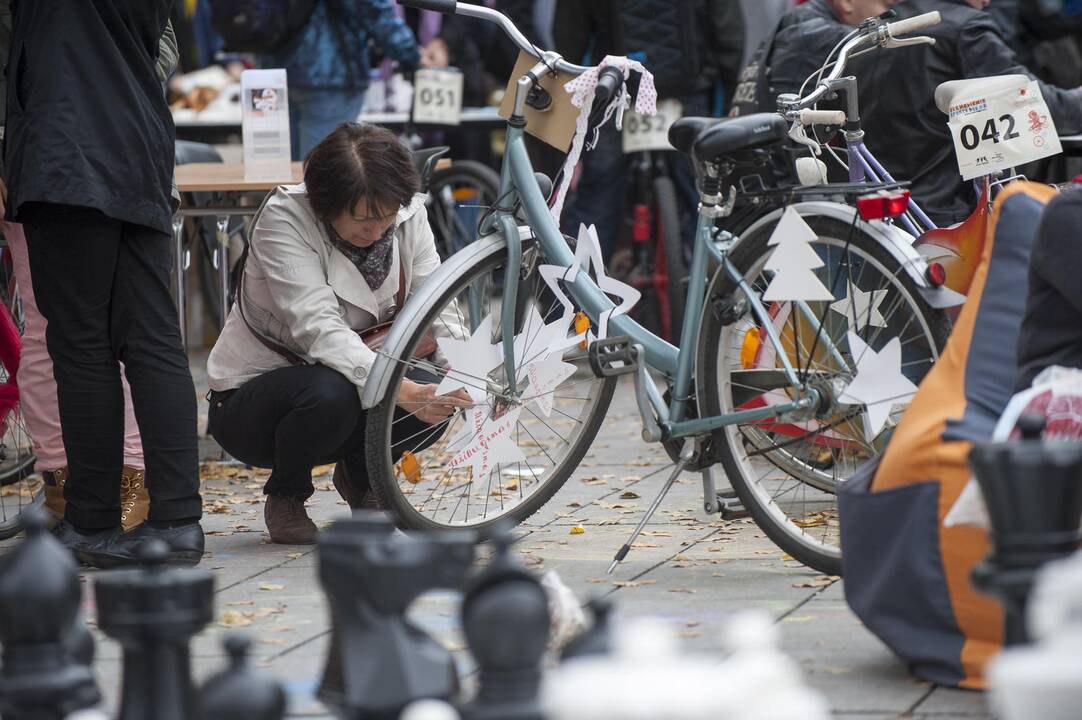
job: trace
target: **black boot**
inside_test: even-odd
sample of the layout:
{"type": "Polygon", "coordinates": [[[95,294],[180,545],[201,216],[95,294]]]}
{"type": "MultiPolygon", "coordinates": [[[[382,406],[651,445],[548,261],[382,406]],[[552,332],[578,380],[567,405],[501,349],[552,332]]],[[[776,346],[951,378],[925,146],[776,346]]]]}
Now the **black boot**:
{"type": "Polygon", "coordinates": [[[138,549],[144,542],[155,539],[165,542],[170,549],[166,561],[168,565],[191,566],[199,564],[204,552],[204,532],[198,521],[166,528],[158,527],[146,522],[126,534],[118,527],[109,540],[101,545],[85,549],[76,549],[76,556],[82,561],[94,567],[105,569],[138,564],[138,549]]]}

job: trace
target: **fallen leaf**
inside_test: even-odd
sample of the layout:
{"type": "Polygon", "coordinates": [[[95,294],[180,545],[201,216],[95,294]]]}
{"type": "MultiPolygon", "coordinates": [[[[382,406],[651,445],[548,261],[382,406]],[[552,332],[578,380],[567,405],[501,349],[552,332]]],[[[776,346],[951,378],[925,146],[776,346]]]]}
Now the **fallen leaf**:
{"type": "Polygon", "coordinates": [[[574,535],[585,534],[585,529],[581,525],[577,525],[570,528],[570,534],[574,535]]]}
{"type": "Polygon", "coordinates": [[[633,499],[640,499],[641,497],[640,495],[632,491],[624,491],[619,497],[624,500],[633,499]]]}
{"type": "Polygon", "coordinates": [[[295,627],[291,625],[279,625],[268,628],[269,632],[281,633],[294,631],[295,627]]]}
{"type": "Polygon", "coordinates": [[[218,618],[217,625],[225,627],[243,627],[251,624],[252,620],[243,613],[236,611],[226,611],[218,618]]]}
{"type": "Polygon", "coordinates": [[[686,588],[672,588],[667,591],[673,593],[695,594],[696,592],[695,590],[686,588]]]}
{"type": "Polygon", "coordinates": [[[657,580],[632,580],[630,581],[615,581],[611,584],[618,588],[631,588],[648,585],[653,585],[657,583],[657,580]]]}
{"type": "Polygon", "coordinates": [[[284,585],[272,583],[262,583],[259,585],[259,589],[265,591],[276,591],[284,589],[285,587],[284,585]]]}
{"type": "Polygon", "coordinates": [[[254,601],[250,600],[242,600],[238,601],[232,601],[224,603],[227,606],[247,606],[254,605],[254,601]]]}

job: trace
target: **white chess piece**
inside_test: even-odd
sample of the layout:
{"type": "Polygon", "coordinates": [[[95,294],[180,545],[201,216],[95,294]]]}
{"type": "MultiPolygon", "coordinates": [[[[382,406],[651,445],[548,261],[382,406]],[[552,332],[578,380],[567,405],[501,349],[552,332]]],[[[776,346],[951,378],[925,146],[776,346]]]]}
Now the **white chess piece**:
{"type": "Polygon", "coordinates": [[[400,720],[460,720],[460,716],[453,706],[442,701],[431,699],[427,699],[414,702],[407,707],[400,716],[400,720]]]}

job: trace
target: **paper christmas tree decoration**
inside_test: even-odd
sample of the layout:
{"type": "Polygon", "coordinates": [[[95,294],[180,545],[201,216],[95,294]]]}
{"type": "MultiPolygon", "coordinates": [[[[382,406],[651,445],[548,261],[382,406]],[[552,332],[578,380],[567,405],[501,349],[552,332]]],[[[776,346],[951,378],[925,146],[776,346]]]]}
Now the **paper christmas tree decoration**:
{"type": "Polygon", "coordinates": [[[796,210],[790,206],[785,211],[767,244],[775,248],[763,267],[775,273],[762,299],[767,302],[786,301],[819,301],[834,300],[833,294],[822,283],[814,271],[825,264],[809,243],[817,239],[817,235],[800,216],[796,210]]]}

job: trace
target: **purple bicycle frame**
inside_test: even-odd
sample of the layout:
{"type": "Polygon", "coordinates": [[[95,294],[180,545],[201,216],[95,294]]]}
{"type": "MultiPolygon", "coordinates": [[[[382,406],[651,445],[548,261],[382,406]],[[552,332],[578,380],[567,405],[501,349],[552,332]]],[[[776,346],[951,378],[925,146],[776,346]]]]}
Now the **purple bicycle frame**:
{"type": "MultiPolygon", "coordinates": [[[[851,182],[860,183],[869,180],[874,183],[886,182],[891,183],[896,181],[874,156],[862,140],[846,140],[849,159],[849,172],[851,182]]],[[[909,207],[919,222],[923,225],[923,229],[917,227],[907,213],[899,218],[907,231],[916,238],[929,230],[936,229],[937,225],[928,217],[915,201],[910,200],[909,207]]]]}

